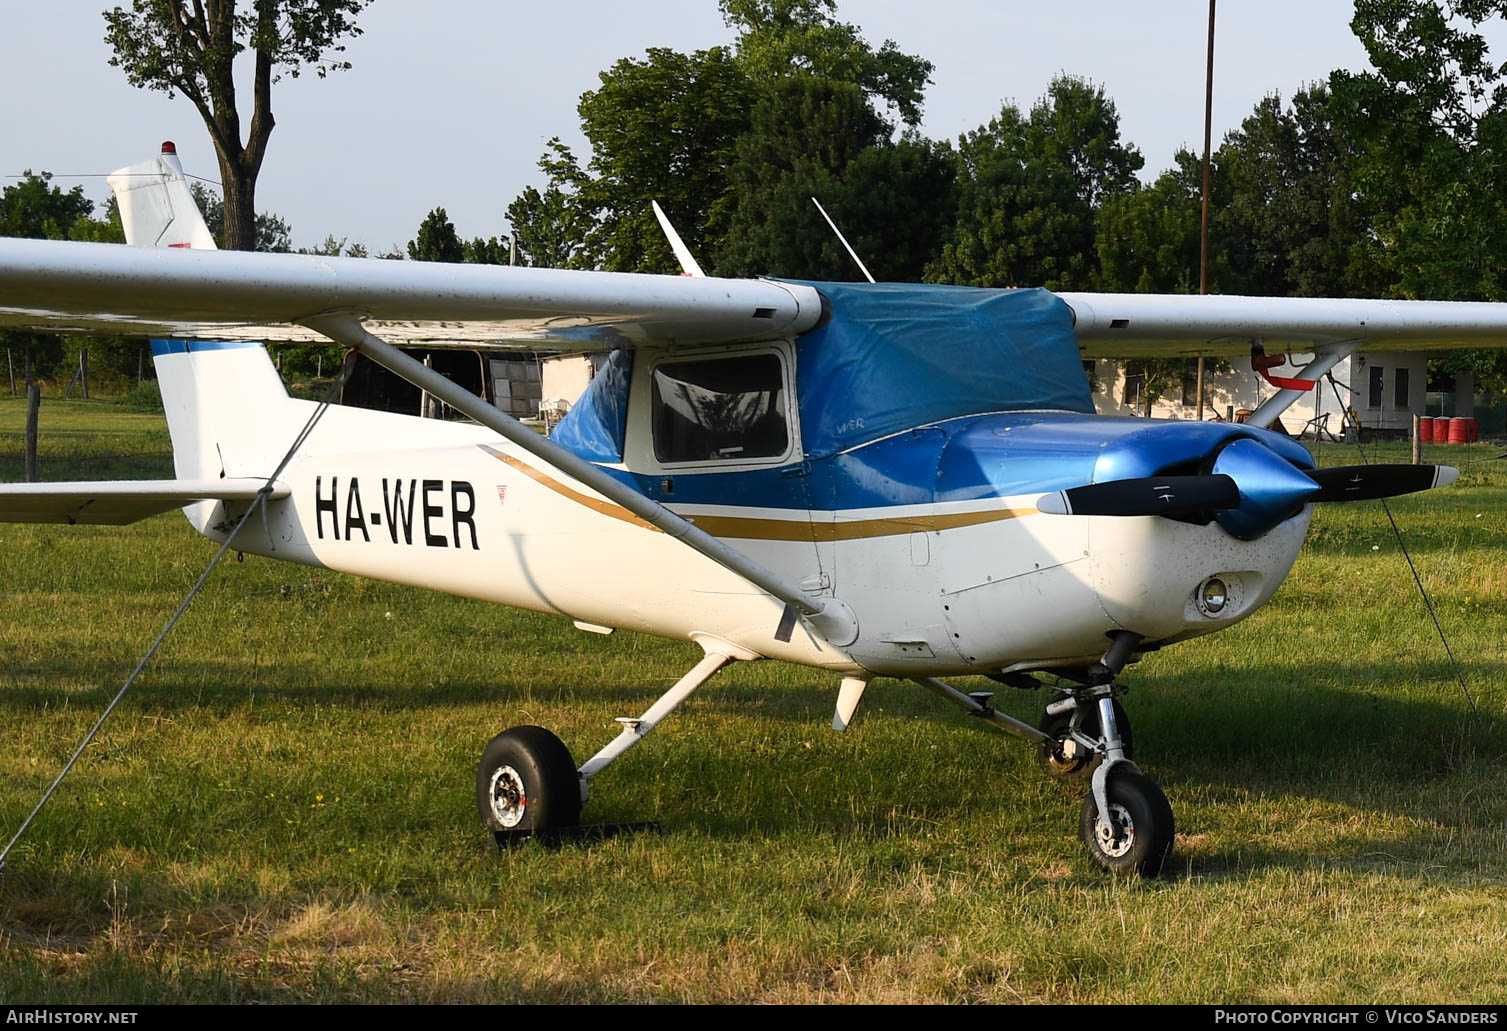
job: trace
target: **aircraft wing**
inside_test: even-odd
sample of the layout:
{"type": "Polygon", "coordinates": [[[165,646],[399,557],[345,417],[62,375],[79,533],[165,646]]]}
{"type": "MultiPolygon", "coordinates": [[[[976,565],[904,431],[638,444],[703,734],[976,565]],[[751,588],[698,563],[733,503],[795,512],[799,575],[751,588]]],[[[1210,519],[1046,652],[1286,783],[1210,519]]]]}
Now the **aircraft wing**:
{"type": "MultiPolygon", "coordinates": [[[[105,525],[124,525],[199,501],[250,501],[266,486],[267,480],[248,478],[230,478],[209,480],[150,480],[0,484],[0,522],[105,525]]],[[[275,484],[270,496],[274,500],[287,497],[291,491],[285,485],[275,484]]]]}
{"type": "Polygon", "coordinates": [[[1507,303],[1251,297],[1222,295],[1164,295],[1063,292],[1059,295],[1075,312],[1074,330],[1084,357],[1125,358],[1194,356],[1248,356],[1253,338],[1262,340],[1268,353],[1312,352],[1326,344],[1358,343],[1385,350],[1447,350],[1459,348],[1507,346],[1507,303]]]}
{"type": "Polygon", "coordinates": [[[631,346],[646,341],[692,344],[768,339],[811,329],[821,319],[822,301],[815,288],[791,283],[298,255],[135,247],[112,244],[0,239],[0,326],[45,331],[194,339],[329,342],[298,323],[312,316],[346,311],[364,319],[367,329],[393,344],[561,346],[584,350],[631,346]]]}
{"type": "MultiPolygon", "coordinates": [[[[740,280],[279,254],[131,247],[110,244],[0,239],[0,327],[173,338],[328,343],[301,322],[319,315],[352,313],[373,333],[394,345],[562,347],[583,350],[629,347],[646,342],[692,344],[769,339],[814,329],[822,316],[822,296],[811,285],[771,280],[740,280]]],[[[1259,338],[1269,352],[1310,351],[1331,343],[1409,350],[1507,346],[1507,304],[1458,302],[1063,292],[1059,296],[1073,309],[1078,343],[1085,357],[1243,356],[1259,338]]]]}

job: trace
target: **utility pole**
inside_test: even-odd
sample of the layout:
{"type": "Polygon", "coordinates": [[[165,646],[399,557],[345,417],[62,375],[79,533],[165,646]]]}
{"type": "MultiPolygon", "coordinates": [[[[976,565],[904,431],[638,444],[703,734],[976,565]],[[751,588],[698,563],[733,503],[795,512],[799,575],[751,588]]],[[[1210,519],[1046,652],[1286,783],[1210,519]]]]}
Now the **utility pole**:
{"type": "MultiPolygon", "coordinates": [[[[1209,0],[1209,10],[1206,79],[1206,108],[1203,161],[1200,271],[1200,295],[1207,295],[1208,247],[1208,231],[1210,200],[1211,162],[1211,134],[1215,23],[1215,0],[1209,0]]],[[[1202,421],[1204,417],[1205,389],[1205,358],[1201,355],[1197,361],[1197,420],[1202,421]]]]}

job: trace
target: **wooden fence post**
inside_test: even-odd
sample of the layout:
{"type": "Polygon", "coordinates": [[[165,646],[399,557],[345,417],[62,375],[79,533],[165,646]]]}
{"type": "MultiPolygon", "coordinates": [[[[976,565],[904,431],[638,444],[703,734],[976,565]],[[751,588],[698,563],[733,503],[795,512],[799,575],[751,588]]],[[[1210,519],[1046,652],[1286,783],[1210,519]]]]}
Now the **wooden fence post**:
{"type": "Polygon", "coordinates": [[[31,383],[27,389],[27,411],[25,435],[25,482],[37,482],[37,434],[41,389],[39,384],[31,383]]]}
{"type": "Polygon", "coordinates": [[[1417,465],[1421,464],[1421,447],[1420,424],[1420,416],[1415,413],[1412,417],[1412,464],[1417,465]]]}

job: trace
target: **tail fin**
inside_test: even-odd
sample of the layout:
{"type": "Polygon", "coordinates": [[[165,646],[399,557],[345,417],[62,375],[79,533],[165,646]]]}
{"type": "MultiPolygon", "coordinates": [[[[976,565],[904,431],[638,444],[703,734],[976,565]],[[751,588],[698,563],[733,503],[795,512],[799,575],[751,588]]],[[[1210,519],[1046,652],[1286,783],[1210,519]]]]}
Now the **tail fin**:
{"type": "Polygon", "coordinates": [[[173,142],[165,142],[157,158],[122,168],[111,174],[107,180],[117,199],[127,243],[134,246],[206,249],[217,248],[188,187],[173,142]]]}
{"type": "Polygon", "coordinates": [[[308,403],[291,399],[264,346],[255,342],[229,342],[153,340],[152,349],[174,453],[175,474],[184,480],[269,476],[289,443],[308,403]]]}
{"type": "MultiPolygon", "coordinates": [[[[266,449],[286,446],[292,435],[286,427],[301,418],[300,403],[292,401],[261,343],[152,340],[152,350],[174,450],[175,472],[180,479],[203,480],[270,475],[280,455],[266,449]]],[[[165,142],[158,157],[117,170],[107,179],[117,198],[128,245],[164,248],[217,249],[186,182],[173,142],[165,142]]]]}

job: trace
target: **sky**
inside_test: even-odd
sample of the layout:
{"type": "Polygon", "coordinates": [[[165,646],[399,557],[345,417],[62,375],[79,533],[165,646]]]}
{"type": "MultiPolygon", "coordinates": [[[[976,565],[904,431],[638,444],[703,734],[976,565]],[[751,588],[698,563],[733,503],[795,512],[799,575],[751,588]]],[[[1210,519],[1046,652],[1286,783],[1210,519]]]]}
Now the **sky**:
{"type": "MultiPolygon", "coordinates": [[[[258,186],[258,207],[288,220],[296,246],[312,246],[331,234],[381,251],[407,243],[430,208],[443,206],[464,238],[506,233],[505,208],[525,186],[544,184],[536,163],[548,139],[557,134],[585,155],[575,103],[610,64],[657,46],[690,51],[733,41],[712,0],[560,0],[547,4],[509,0],[378,0],[359,20],[364,33],[347,45],[352,68],[321,80],[309,73],[273,87],[276,123],[258,186]]],[[[1007,101],[1027,108],[1060,72],[1102,83],[1120,112],[1122,136],[1142,149],[1147,179],[1168,166],[1179,145],[1201,151],[1208,6],[1205,0],[1022,2],[1015,0],[839,0],[838,17],[857,25],[875,46],[887,39],[935,64],[922,130],[933,138],[952,139],[989,121],[1007,101]]],[[[65,188],[80,184],[98,202],[109,194],[102,175],[155,154],[162,140],[174,140],[187,172],[215,180],[219,173],[207,132],[190,102],[130,87],[103,40],[102,0],[0,1],[0,177],[48,169],[65,188]]],[[[1213,120],[1215,145],[1269,92],[1286,96],[1337,68],[1364,69],[1365,52],[1349,31],[1350,4],[1342,0],[1225,1],[1218,9],[1213,120]]]]}

